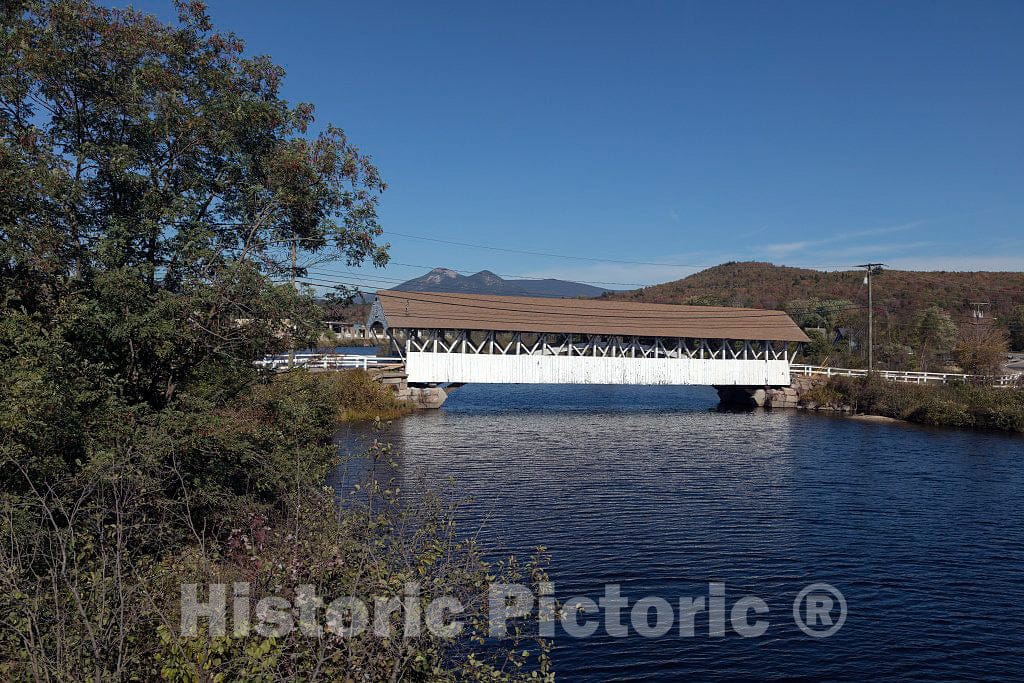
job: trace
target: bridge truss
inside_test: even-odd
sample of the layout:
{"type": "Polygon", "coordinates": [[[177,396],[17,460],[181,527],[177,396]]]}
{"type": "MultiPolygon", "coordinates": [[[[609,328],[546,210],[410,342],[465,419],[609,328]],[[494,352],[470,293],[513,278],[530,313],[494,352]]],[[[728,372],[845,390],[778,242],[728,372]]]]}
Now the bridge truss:
{"type": "Polygon", "coordinates": [[[789,366],[806,336],[784,312],[722,307],[679,306],[616,301],[557,299],[395,291],[378,291],[367,326],[387,333],[397,353],[404,357],[410,383],[691,384],[746,386],[788,386],[789,366]]]}
{"type": "Polygon", "coordinates": [[[406,364],[409,381],[416,383],[521,383],[675,385],[696,384],[723,386],[784,386],[790,383],[789,368],[800,344],[768,340],[759,341],[695,338],[631,337],[584,334],[534,333],[434,329],[388,329],[388,333],[406,364]]]}
{"type": "Polygon", "coordinates": [[[759,341],[743,340],[651,337],[578,334],[535,333],[458,330],[430,330],[411,329],[387,331],[397,351],[403,357],[409,353],[450,353],[498,355],[515,355],[622,358],[683,358],[707,360],[779,360],[792,362],[799,350],[799,344],[768,340],[759,341]]]}

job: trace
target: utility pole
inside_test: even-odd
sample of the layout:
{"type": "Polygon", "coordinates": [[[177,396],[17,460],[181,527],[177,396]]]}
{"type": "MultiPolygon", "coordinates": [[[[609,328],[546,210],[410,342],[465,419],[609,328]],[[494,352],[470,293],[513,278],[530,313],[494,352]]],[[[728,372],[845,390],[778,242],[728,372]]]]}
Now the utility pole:
{"type": "Polygon", "coordinates": [[[866,269],[865,283],[868,287],[868,350],[869,372],[873,372],[873,304],[872,281],[873,276],[881,273],[882,267],[886,264],[880,263],[869,263],[865,264],[861,264],[855,267],[866,269]]]}
{"type": "MultiPolygon", "coordinates": [[[[972,315],[975,320],[976,321],[982,320],[986,318],[986,310],[991,306],[991,302],[971,302],[971,306],[973,310],[972,315]]],[[[977,321],[972,324],[978,324],[977,321]]]]}
{"type": "MultiPolygon", "coordinates": [[[[297,255],[297,237],[291,241],[290,248],[291,272],[291,286],[294,291],[296,288],[297,255]]],[[[288,320],[288,333],[287,337],[288,343],[288,368],[291,369],[294,367],[294,347],[292,331],[293,327],[293,321],[288,320]]]]}

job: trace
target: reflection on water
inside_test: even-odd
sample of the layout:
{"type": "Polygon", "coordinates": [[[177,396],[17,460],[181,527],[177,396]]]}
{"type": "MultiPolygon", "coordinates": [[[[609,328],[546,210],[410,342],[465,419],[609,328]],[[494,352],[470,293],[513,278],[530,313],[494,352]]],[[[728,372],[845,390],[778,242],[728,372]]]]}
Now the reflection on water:
{"type": "Polygon", "coordinates": [[[441,411],[428,411],[397,421],[383,437],[395,445],[403,487],[412,500],[421,488],[454,478],[470,502],[463,509],[461,523],[497,555],[547,545],[553,557],[551,572],[560,599],[573,595],[602,596],[605,583],[617,583],[626,597],[662,596],[675,605],[678,598],[707,595],[709,581],[725,582],[728,601],[749,593],[763,598],[771,608],[768,632],[760,638],[709,638],[698,617],[697,637],[612,638],[602,631],[587,640],[559,636],[554,659],[561,678],[569,680],[620,680],[671,674],[701,679],[903,677],[925,679],[1009,676],[1024,663],[1021,606],[1024,602],[1024,440],[996,434],[931,430],[787,412],[719,413],[715,391],[706,388],[646,387],[467,386],[455,393],[441,411]],[[805,636],[793,623],[791,608],[796,592],[813,581],[826,581],[844,592],[850,611],[842,631],[823,641],[805,636]]]}

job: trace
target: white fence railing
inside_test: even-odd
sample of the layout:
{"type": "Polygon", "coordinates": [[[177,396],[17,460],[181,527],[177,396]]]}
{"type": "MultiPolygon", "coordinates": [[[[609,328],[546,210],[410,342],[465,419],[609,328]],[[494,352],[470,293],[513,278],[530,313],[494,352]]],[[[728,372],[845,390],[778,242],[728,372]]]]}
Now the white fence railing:
{"type": "MultiPolygon", "coordinates": [[[[1024,374],[1003,375],[998,377],[989,377],[967,374],[880,370],[874,373],[885,379],[898,382],[919,384],[930,383],[962,383],[982,381],[997,386],[1010,386],[1019,382],[1024,374]]],[[[853,369],[795,364],[791,364],[791,375],[818,376],[845,376],[850,377],[867,375],[870,371],[863,369],[853,369]]]]}
{"type": "Polygon", "coordinates": [[[286,355],[282,355],[264,358],[256,363],[259,367],[275,370],[285,369],[290,366],[311,369],[335,370],[340,369],[368,369],[394,365],[398,365],[404,362],[401,357],[386,357],[350,354],[320,353],[296,353],[291,359],[286,355]]]}
{"type": "MultiPolygon", "coordinates": [[[[258,366],[273,370],[286,369],[290,366],[311,369],[333,370],[342,369],[370,369],[404,364],[404,358],[349,354],[325,353],[295,353],[291,359],[286,355],[268,357],[256,362],[258,366]]],[[[919,384],[930,383],[955,383],[984,381],[996,386],[1012,386],[1024,380],[1024,373],[1000,376],[995,378],[969,374],[880,370],[875,373],[885,379],[898,382],[919,384]]],[[[844,376],[849,377],[864,376],[868,374],[867,370],[796,364],[790,364],[790,372],[791,376],[822,376],[827,377],[844,376]]]]}

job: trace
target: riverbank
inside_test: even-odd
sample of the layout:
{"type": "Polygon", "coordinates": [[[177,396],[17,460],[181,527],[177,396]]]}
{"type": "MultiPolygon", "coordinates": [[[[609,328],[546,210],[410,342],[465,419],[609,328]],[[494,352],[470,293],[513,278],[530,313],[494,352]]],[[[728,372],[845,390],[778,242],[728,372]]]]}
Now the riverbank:
{"type": "Polygon", "coordinates": [[[906,421],[902,419],[878,415],[860,414],[850,414],[846,416],[850,419],[866,422],[885,424],[898,424],[906,422],[906,421]]]}
{"type": "MultiPolygon", "coordinates": [[[[909,384],[888,381],[875,377],[831,377],[797,384],[786,393],[768,397],[771,407],[796,407],[801,409],[844,413],[853,418],[878,422],[904,421],[932,426],[966,429],[975,428],[1024,433],[1024,390],[973,385],[909,384]]],[[[390,421],[407,415],[425,406],[415,401],[405,400],[362,370],[312,374],[311,376],[339,407],[338,422],[390,421]]]]}
{"type": "Polygon", "coordinates": [[[974,428],[1024,433],[1024,390],[1016,388],[1001,388],[977,385],[929,384],[910,384],[886,381],[876,377],[833,377],[815,383],[800,394],[799,407],[806,409],[836,411],[901,420],[932,426],[967,429],[974,428]]]}
{"type": "MultiPolygon", "coordinates": [[[[455,492],[427,492],[414,507],[404,506],[391,479],[377,477],[375,467],[352,488],[338,492],[325,487],[328,473],[340,464],[334,437],[340,423],[388,421],[416,410],[364,371],[265,373],[246,362],[231,368],[207,372],[187,386],[175,403],[158,409],[126,405],[112,397],[92,410],[84,424],[65,419],[38,455],[23,446],[41,440],[30,429],[20,428],[12,416],[28,415],[30,428],[53,413],[52,401],[69,393],[56,390],[27,395],[26,371],[18,367],[0,382],[2,415],[15,427],[0,453],[6,515],[0,516],[0,558],[7,569],[0,578],[0,605],[13,625],[0,639],[0,677],[6,679],[71,678],[87,670],[97,679],[138,677],[149,680],[343,678],[358,670],[371,680],[431,676],[447,680],[550,680],[549,646],[543,639],[514,635],[483,651],[474,647],[487,635],[477,605],[486,604],[486,576],[505,583],[521,582],[518,570],[546,581],[540,559],[495,567],[487,562],[473,542],[454,534],[455,492]],[[214,618],[199,618],[193,631],[182,620],[191,596],[218,609],[214,586],[244,586],[247,604],[301,604],[308,588],[328,601],[349,595],[369,605],[400,595],[412,578],[418,583],[415,614],[424,614],[437,597],[452,596],[466,606],[466,627],[457,639],[427,628],[414,638],[380,638],[378,630],[347,634],[332,624],[322,606],[302,617],[327,630],[315,639],[291,620],[266,621],[258,611],[239,611],[222,592],[227,630],[218,634],[214,618]],[[70,438],[89,439],[91,462],[55,459],[70,438]],[[54,509],[63,515],[58,526],[47,517],[54,509]],[[46,478],[48,487],[23,484],[46,478]]],[[[391,447],[375,439],[359,457],[384,466],[395,457],[391,447]]]]}
{"type": "Polygon", "coordinates": [[[309,373],[310,381],[317,383],[322,393],[336,406],[337,420],[341,422],[356,422],[377,420],[388,421],[404,416],[414,411],[417,407],[414,403],[399,398],[396,393],[383,384],[377,381],[363,370],[354,369],[334,372],[309,373]]]}

